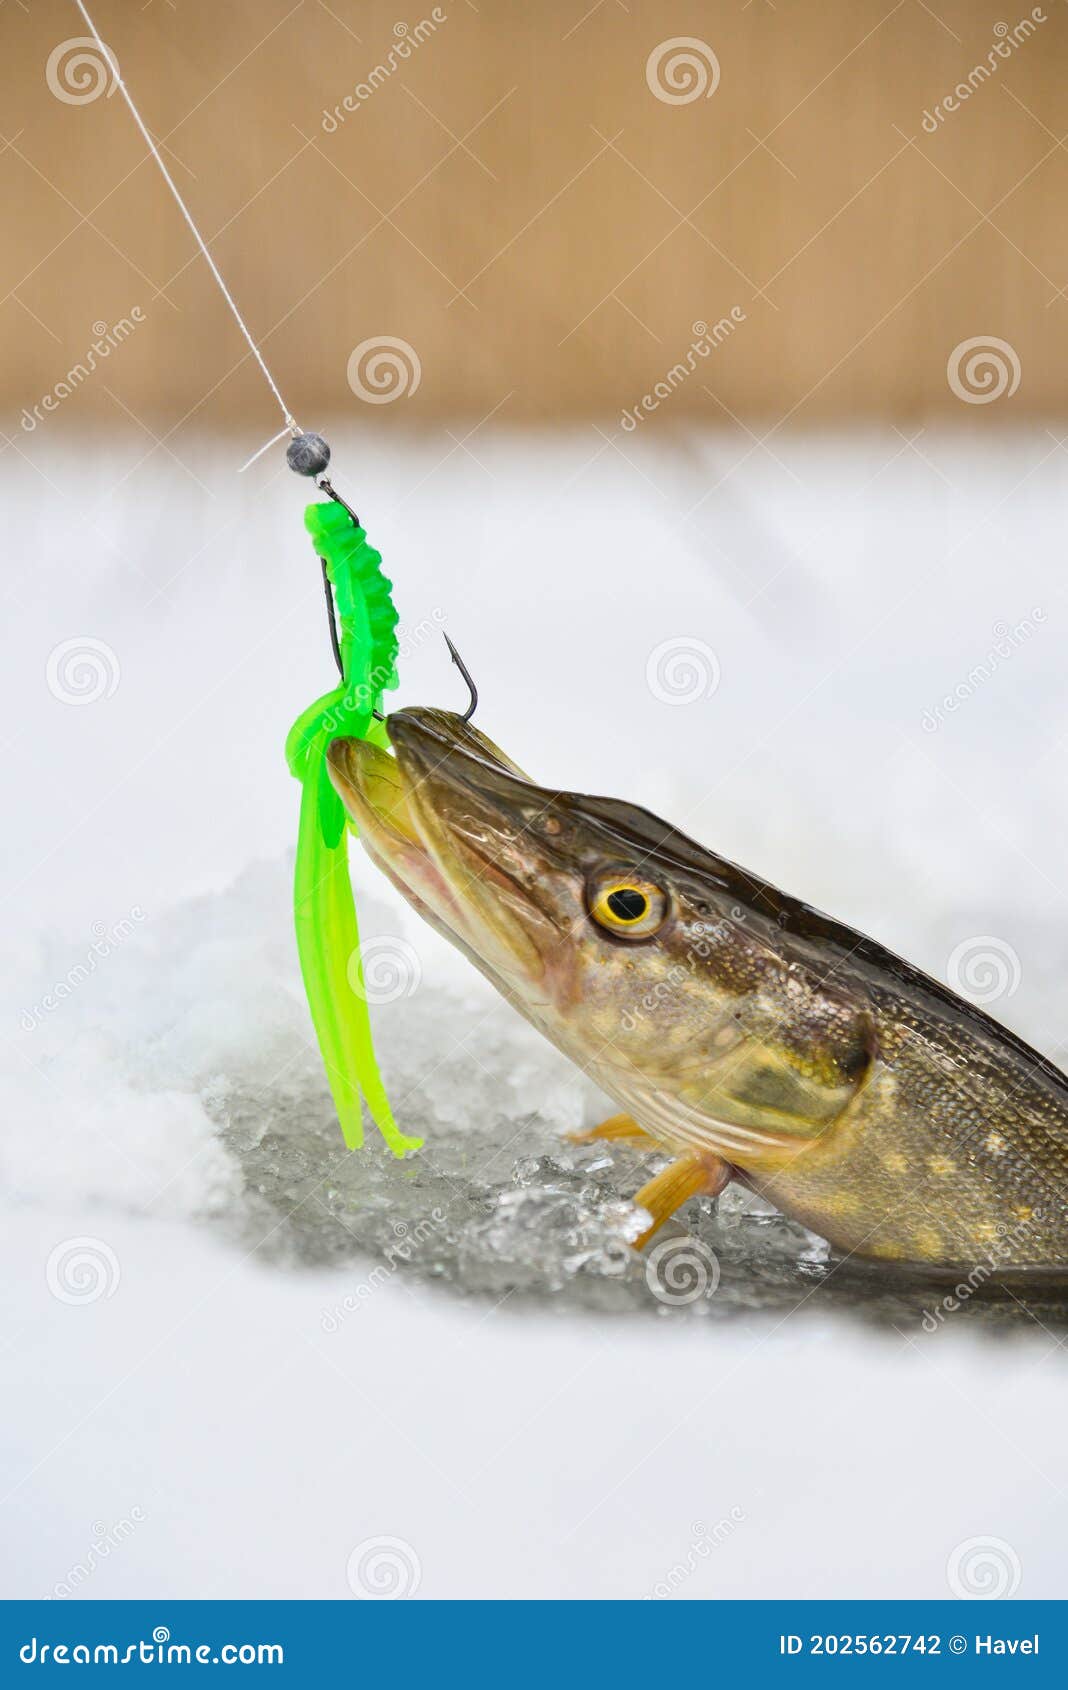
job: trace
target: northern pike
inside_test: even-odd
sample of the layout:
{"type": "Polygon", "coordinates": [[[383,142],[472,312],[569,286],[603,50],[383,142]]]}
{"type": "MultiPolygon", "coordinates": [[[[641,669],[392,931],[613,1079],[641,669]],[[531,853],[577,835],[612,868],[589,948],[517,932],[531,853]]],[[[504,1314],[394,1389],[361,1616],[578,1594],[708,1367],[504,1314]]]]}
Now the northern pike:
{"type": "Polygon", "coordinates": [[[329,747],[330,776],[373,859],[421,916],[456,945],[524,1016],[617,1102],[622,1112],[587,1137],[629,1138],[670,1153],[673,1162],[636,1195],[653,1220],[646,1237],[689,1196],[740,1180],[843,1253],[885,1262],[965,1269],[985,1261],[1022,1269],[1068,1266],[1068,1081],[1051,1063],[986,1014],[878,944],[707,850],[645,810],[619,800],[559,791],[534,783],[484,735],[456,714],[407,708],[386,719],[392,754],[360,739],[337,739],[329,747]]]}

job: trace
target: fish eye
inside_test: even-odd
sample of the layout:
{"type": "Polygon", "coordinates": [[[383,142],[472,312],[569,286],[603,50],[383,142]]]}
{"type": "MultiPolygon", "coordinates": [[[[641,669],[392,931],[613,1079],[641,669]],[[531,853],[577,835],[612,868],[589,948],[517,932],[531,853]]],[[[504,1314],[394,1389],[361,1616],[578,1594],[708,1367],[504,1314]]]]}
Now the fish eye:
{"type": "Polygon", "coordinates": [[[659,929],[667,912],[667,900],[662,890],[651,883],[636,877],[614,877],[593,888],[589,905],[591,917],[604,929],[624,937],[649,937],[659,929]]]}

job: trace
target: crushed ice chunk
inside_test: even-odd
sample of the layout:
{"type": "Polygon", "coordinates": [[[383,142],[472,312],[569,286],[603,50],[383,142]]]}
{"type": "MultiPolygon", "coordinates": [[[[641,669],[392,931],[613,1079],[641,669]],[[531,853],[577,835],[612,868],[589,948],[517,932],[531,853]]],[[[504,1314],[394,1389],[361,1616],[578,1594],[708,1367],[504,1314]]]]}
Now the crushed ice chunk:
{"type": "MultiPolygon", "coordinates": [[[[98,1204],[210,1226],[281,1271],[304,1264],[333,1265],[340,1280],[368,1289],[385,1270],[447,1284],[455,1294],[551,1300],[559,1306],[689,1319],[805,1304],[814,1286],[833,1299],[892,1318],[900,1303],[834,1261],[826,1244],[741,1185],[687,1203],[643,1253],[631,1247],[648,1222],[633,1196],[670,1158],[627,1143],[568,1138],[614,1112],[603,1096],[469,971],[440,986],[429,967],[413,994],[372,1009],[376,1041],[395,1112],[404,1130],[425,1137],[424,1150],[397,1161],[368,1122],[366,1148],[350,1154],[341,1140],[303,1002],[291,936],[289,866],[281,862],[252,866],[226,894],[190,901],[138,931],[61,1013],[24,1033],[30,1075],[46,1075],[31,1105],[12,1111],[2,1175],[21,1201],[56,1202],[68,1187],[98,1204]],[[698,1294],[689,1299],[682,1274],[658,1279],[649,1262],[688,1251],[696,1265],[698,1294]],[[64,1104],[67,1092],[93,1101],[75,1116],[64,1104]]],[[[399,918],[364,898],[360,921],[367,939],[399,918]]],[[[43,946],[34,962],[45,981],[58,975],[58,961],[43,946]]],[[[410,915],[412,943],[423,931],[410,915]]]]}

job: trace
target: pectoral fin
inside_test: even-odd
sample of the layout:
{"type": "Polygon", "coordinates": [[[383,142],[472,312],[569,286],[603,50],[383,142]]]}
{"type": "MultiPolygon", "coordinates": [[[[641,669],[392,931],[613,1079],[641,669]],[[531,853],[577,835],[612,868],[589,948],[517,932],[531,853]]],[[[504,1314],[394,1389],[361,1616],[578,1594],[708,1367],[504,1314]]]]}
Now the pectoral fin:
{"type": "Polygon", "coordinates": [[[691,1152],[677,1159],[640,1189],[633,1200],[650,1214],[652,1223],[635,1242],[635,1249],[642,1249],[668,1218],[690,1198],[697,1195],[717,1196],[731,1180],[732,1170],[722,1159],[711,1153],[691,1152]]]}
{"type": "Polygon", "coordinates": [[[616,1114],[590,1129],[567,1135],[572,1143],[583,1144],[598,1141],[629,1142],[646,1149],[658,1148],[658,1141],[645,1132],[631,1116],[626,1114],[616,1114]]]}

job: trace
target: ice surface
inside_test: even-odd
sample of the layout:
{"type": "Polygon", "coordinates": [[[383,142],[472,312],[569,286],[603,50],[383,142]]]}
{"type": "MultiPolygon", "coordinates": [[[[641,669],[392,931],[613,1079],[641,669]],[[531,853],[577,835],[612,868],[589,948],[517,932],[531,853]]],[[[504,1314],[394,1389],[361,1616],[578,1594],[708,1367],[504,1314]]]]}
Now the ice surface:
{"type": "MultiPolygon", "coordinates": [[[[617,1147],[576,1149],[563,1136],[609,1108],[353,855],[365,937],[400,937],[416,954],[416,989],[372,1010],[397,1116],[427,1147],[401,1164],[375,1146],[346,1157],[331,1115],[292,954],[288,865],[299,795],[280,754],[289,722],[330,678],[320,591],[288,472],[232,473],[255,444],[174,437],[179,464],[134,437],[91,447],[40,429],[1,473],[12,534],[5,669],[4,1024],[8,1042],[0,1162],[0,1302],[8,1375],[3,1571],[9,1593],[46,1595],[84,1553],[95,1523],[148,1513],[129,1549],[95,1574],[88,1595],[350,1595],[344,1567],[355,1542],[382,1532],[418,1547],[427,1595],[644,1595],[685,1552],[694,1522],[747,1517],[684,1595],[943,1595],[953,1545],[986,1532],[1011,1542],[1025,1566],[1021,1595],[1056,1595],[1063,1561],[1054,1502],[1068,1483],[1060,1328],[1012,1309],[1013,1343],[976,1299],[929,1334],[919,1305],[829,1264],[821,1245],[738,1190],[684,1211],[660,1299],[631,1251],[634,1191],[656,1164],[617,1147]],[[47,683],[52,651],[81,635],[106,643],[120,666],[114,691],[83,709],[58,699],[47,683]],[[103,1242],[122,1269],[115,1295],[68,1306],[47,1283],[51,1251],[83,1236],[103,1242]]],[[[446,438],[332,432],[339,488],[354,491],[397,584],[402,621],[416,631],[398,702],[453,702],[463,695],[435,631],[437,609],[479,680],[483,725],[535,777],[643,802],[731,858],[875,936],[941,978],[963,941],[993,934],[1020,965],[993,1012],[1058,1061],[1068,1041],[1063,516],[1067,462],[1042,427],[996,437],[984,412],[982,439],[926,433],[920,459],[897,434],[775,441],[775,460],[738,435],[627,440],[628,464],[592,430],[542,439],[478,433],[478,464],[446,438]],[[716,694],[685,708],[663,704],[646,685],[650,649],[680,635],[705,641],[722,665],[716,694]],[[1039,608],[1043,618],[985,678],[975,676],[1000,622],[1013,626],[1039,608]],[[930,731],[924,714],[960,687],[966,700],[930,731]]]]}
{"type": "Polygon", "coordinates": [[[343,1268],[341,1309],[355,1307],[385,1273],[445,1283],[453,1293],[552,1299],[557,1305],[695,1318],[766,1308],[795,1311],[813,1296],[877,1319],[914,1318],[924,1298],[884,1292],[885,1271],[837,1265],[825,1243],[738,1185],[717,1200],[694,1199],[669,1224],[652,1254],[630,1248],[645,1223],[633,1193],[670,1158],[619,1144],[574,1143],[570,1135],[614,1112],[614,1105],[463,965],[450,985],[435,983],[420,922],[407,911],[361,896],[361,922],[368,955],[404,962],[372,1012],[380,1057],[403,1130],[425,1138],[424,1148],[398,1162],[368,1120],[365,1148],[349,1153],[342,1144],[303,1002],[290,928],[291,862],[282,858],[248,868],[228,889],[182,903],[152,924],[125,923],[88,979],[77,977],[55,1011],[40,1007],[64,973],[64,951],[47,951],[20,981],[39,1007],[19,1028],[19,1049],[43,1089],[8,1136],[6,1176],[18,1201],[53,1202],[64,1188],[96,1206],[208,1225],[282,1272],[305,1266],[343,1268]]]}
{"type": "MultiPolygon", "coordinates": [[[[93,516],[101,560],[83,608],[87,628],[108,633],[122,685],[92,709],[51,701],[64,800],[89,807],[63,846],[44,920],[16,922],[23,950],[7,977],[27,1099],[7,1140],[7,1174],[20,1200],[61,1196],[210,1224],[279,1266],[388,1262],[407,1277],[447,1282],[454,1290],[692,1316],[805,1302],[833,1267],[820,1243],[736,1188],[720,1203],[692,1202],[667,1234],[690,1235],[719,1262],[715,1296],[665,1298],[627,1242],[641,1228],[630,1198],[659,1162],[619,1148],[577,1148],[564,1136],[614,1109],[415,919],[356,853],[364,937],[405,947],[399,994],[372,1011],[397,1116],[427,1147],[398,1165],[370,1131],[367,1151],[345,1155],[329,1107],[294,964],[285,838],[295,799],[278,762],[281,731],[320,680],[279,688],[269,665],[272,644],[292,660],[291,616],[300,611],[298,656],[322,647],[317,607],[289,591],[280,566],[302,539],[280,545],[255,503],[243,510],[235,574],[232,513],[218,532],[228,570],[210,584],[199,553],[147,594],[150,618],[169,602],[145,668],[132,571],[155,530],[148,510],[104,504],[93,516]],[[120,813],[130,787],[155,818],[148,853],[139,819],[113,852],[97,844],[98,823],[120,813]],[[65,905],[77,893],[79,853],[92,865],[94,921],[81,937],[65,905]],[[81,797],[74,743],[116,778],[81,797]],[[191,645],[201,666],[219,668],[223,707],[184,672],[191,645]],[[251,867],[245,814],[280,843],[251,867]],[[252,617],[240,663],[260,666],[233,681],[227,641],[252,617]],[[137,697],[162,689],[170,704],[147,733],[137,697]],[[250,556],[262,578],[238,586],[250,556]],[[190,901],[189,882],[217,888],[190,901]]],[[[1047,776],[1057,744],[1055,711],[1033,721],[1024,683],[1056,689],[1062,593],[1049,574],[1042,490],[1061,470],[1017,436],[989,464],[991,510],[1024,486],[1013,514],[1031,542],[1013,580],[1005,575],[996,531],[968,549],[969,589],[984,609],[937,613],[945,588],[917,562],[881,561],[880,506],[908,528],[912,497],[925,501],[927,548],[939,552],[939,525],[979,491],[978,455],[961,443],[930,445],[953,495],[871,438],[850,445],[786,442],[794,485],[778,476],[773,500],[744,495],[758,467],[726,481],[714,524],[701,509],[671,534],[677,560],[637,627],[623,615],[598,662],[557,662],[568,697],[540,702],[535,732],[526,700],[550,652],[602,621],[599,597],[618,576],[618,529],[634,555],[666,530],[617,465],[597,463],[593,504],[582,486],[555,494],[571,552],[586,564],[557,583],[569,613],[524,589],[552,560],[513,555],[526,537],[503,506],[490,514],[451,624],[482,678],[484,726],[537,775],[642,799],[719,848],[943,974],[956,945],[985,933],[1017,959],[1020,980],[999,1011],[1056,1057],[1067,1025],[1068,929],[1045,916],[1060,871],[1040,841],[1056,797],[1047,776]],[[682,629],[688,641],[714,634],[723,677],[713,697],[682,709],[649,694],[649,643],[682,629]],[[822,696],[829,676],[849,675],[881,619],[906,614],[909,677],[879,643],[866,656],[853,721],[822,696]],[[816,742],[778,750],[798,690],[816,742]],[[974,676],[992,640],[1022,619],[1026,629],[984,679],[974,676]],[[496,566],[495,524],[513,551],[507,578],[496,566]],[[966,710],[929,714],[963,681],[966,710]],[[928,619],[911,615],[922,589],[928,619]]],[[[407,508],[398,564],[414,687],[455,683],[436,657],[439,583],[418,544],[424,505],[407,508]]],[[[646,465],[685,511],[708,481],[723,443],[692,437],[685,450],[652,450],[646,465]]],[[[821,1299],[885,1310],[863,1277],[834,1268],[821,1299]]],[[[55,792],[24,725],[16,740],[31,791],[55,792]]],[[[384,488],[421,486],[416,455],[378,464],[384,488]]],[[[487,438],[488,461],[500,488],[517,488],[514,449],[487,438]]],[[[544,453],[545,477],[582,454],[559,444],[544,453]]],[[[438,485],[431,511],[464,497],[463,481],[438,485]]],[[[110,470],[103,460],[94,481],[107,502],[110,470]]],[[[28,853],[28,883],[39,883],[41,859],[28,853]]],[[[375,535],[389,550],[389,514],[375,535]]]]}
{"type": "MultiPolygon", "coordinates": [[[[182,904],[150,927],[134,926],[58,1008],[19,1030],[20,1046],[53,1105],[8,1136],[7,1178],[21,1200],[55,1201],[58,1179],[102,1207],[188,1218],[218,1228],[283,1271],[304,1264],[356,1268],[349,1294],[378,1262],[397,1272],[444,1281],[459,1292],[553,1296],[607,1309],[672,1306],[653,1299],[640,1257],[626,1245],[641,1229],[642,1215],[629,1200],[638,1185],[667,1161],[618,1146],[576,1145],[566,1137],[613,1108],[473,973],[445,988],[432,982],[418,959],[422,935],[414,917],[401,935],[372,896],[360,900],[367,947],[402,944],[415,963],[400,996],[373,1009],[380,1055],[404,1129],[426,1138],[424,1150],[398,1163],[369,1123],[366,1148],[349,1154],[341,1141],[303,1002],[290,929],[291,865],[283,859],[245,871],[231,888],[182,904]],[[71,1105],[88,1094],[91,1109],[71,1105]]],[[[714,1222],[709,1203],[688,1210],[702,1235],[779,1280],[783,1259],[815,1261],[819,1250],[798,1228],[749,1213],[753,1199],[714,1222]],[[761,1248],[746,1250],[740,1239],[749,1225],[761,1248]]],[[[69,971],[60,947],[40,958],[30,989],[35,1001],[69,971]]]]}

